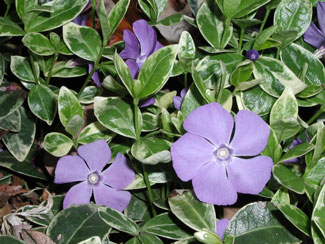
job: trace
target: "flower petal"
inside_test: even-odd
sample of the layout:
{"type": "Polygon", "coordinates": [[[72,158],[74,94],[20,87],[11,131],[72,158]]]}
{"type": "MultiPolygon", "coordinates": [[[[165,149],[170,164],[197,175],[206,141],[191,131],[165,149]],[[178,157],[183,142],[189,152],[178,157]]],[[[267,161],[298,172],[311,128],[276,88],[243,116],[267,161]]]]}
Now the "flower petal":
{"type": "MultiPolygon", "coordinates": [[[[92,79],[97,86],[100,87],[101,87],[101,84],[98,71],[95,71],[93,75],[92,74],[92,79]]],[[[88,67],[88,73],[90,73],[93,67],[93,64],[89,64],[88,67]]]]}
{"type": "Polygon", "coordinates": [[[79,25],[84,26],[86,25],[87,17],[86,15],[80,15],[76,17],[72,22],[79,25]]]}
{"type": "Polygon", "coordinates": [[[152,53],[156,52],[158,50],[164,46],[159,42],[157,41],[154,49],[152,53]]]}
{"type": "Polygon", "coordinates": [[[230,146],[233,150],[235,156],[254,156],[260,153],[264,149],[267,144],[268,139],[270,132],[270,130],[267,124],[264,120],[254,113],[250,111],[246,110],[240,110],[237,114],[235,121],[235,132],[234,137],[231,142],[230,146]]]}
{"type": "Polygon", "coordinates": [[[118,153],[115,158],[114,162],[111,164],[109,168],[102,172],[103,180],[104,183],[118,190],[120,190],[126,187],[127,186],[134,180],[135,174],[133,170],[128,164],[127,158],[121,153],[118,153]]]}
{"type": "Polygon", "coordinates": [[[130,72],[132,79],[135,79],[139,70],[139,66],[134,60],[130,59],[129,59],[125,61],[127,62],[126,63],[130,71],[130,72]]]}
{"type": "Polygon", "coordinates": [[[304,41],[308,43],[316,48],[320,48],[323,43],[324,43],[325,39],[325,37],[323,33],[317,28],[313,22],[311,22],[311,23],[307,30],[304,34],[304,41]]]}
{"type": "Polygon", "coordinates": [[[214,162],[209,162],[209,163],[201,167],[192,181],[194,191],[199,200],[208,203],[218,205],[229,205],[234,204],[237,200],[237,193],[232,185],[228,179],[226,175],[226,170],[224,165],[220,163],[214,162]]]}
{"type": "Polygon", "coordinates": [[[69,205],[74,204],[85,204],[90,202],[91,194],[92,196],[92,191],[91,187],[88,186],[87,182],[83,182],[73,186],[66,194],[63,203],[63,208],[67,208],[69,205]]]}
{"type": "Polygon", "coordinates": [[[174,96],[173,99],[173,103],[175,108],[180,111],[181,110],[181,106],[183,99],[179,96],[174,96]]]}
{"type": "Polygon", "coordinates": [[[217,221],[216,225],[217,223],[217,229],[216,231],[221,240],[223,240],[224,233],[227,226],[229,222],[229,220],[225,218],[222,218],[224,219],[219,219],[221,220],[217,221]]]}
{"type": "Polygon", "coordinates": [[[243,159],[234,157],[232,163],[227,165],[227,169],[228,177],[232,185],[233,185],[237,192],[249,194],[257,194],[261,192],[266,184],[270,178],[273,165],[273,162],[271,158],[266,156],[260,156],[255,158],[247,159],[243,159]]]}
{"type": "Polygon", "coordinates": [[[174,143],[172,144],[171,149],[171,155],[173,163],[173,166],[178,177],[183,181],[188,181],[197,175],[199,168],[205,164],[213,159],[213,153],[215,149],[214,146],[202,137],[186,133],[174,143]]]}
{"type": "Polygon", "coordinates": [[[86,180],[89,173],[89,169],[83,159],[78,156],[72,156],[68,155],[60,158],[56,166],[54,183],[59,184],[60,184],[79,181],[84,181],[86,180]]]}
{"type": "Polygon", "coordinates": [[[233,119],[230,113],[229,113],[219,104],[214,102],[200,107],[191,112],[185,120],[183,126],[186,131],[193,134],[204,137],[216,145],[223,144],[228,144],[230,139],[233,128],[233,119]]]}
{"type": "Polygon", "coordinates": [[[111,158],[111,153],[110,149],[105,140],[98,140],[91,143],[85,145],[79,146],[78,150],[78,154],[85,160],[89,167],[91,171],[95,171],[96,170],[100,173],[104,167],[109,161],[111,158]]]}
{"type": "Polygon", "coordinates": [[[134,34],[130,31],[128,30],[124,30],[123,35],[123,39],[125,43],[125,48],[121,51],[119,55],[123,58],[127,58],[136,59],[140,56],[140,49],[139,45],[138,40],[134,34]]]}
{"type": "Polygon", "coordinates": [[[126,208],[129,203],[131,199],[131,194],[127,191],[118,191],[110,187],[103,184],[102,183],[99,187],[95,187],[94,190],[94,196],[96,204],[99,204],[104,205],[121,212],[126,208]]]}
{"type": "Polygon", "coordinates": [[[140,43],[141,51],[141,56],[145,56],[146,57],[150,56],[153,52],[156,46],[156,42],[157,36],[156,38],[156,33],[153,27],[148,24],[145,20],[141,19],[142,20],[138,20],[133,23],[133,30],[136,36],[140,43]]]}
{"type": "Polygon", "coordinates": [[[139,107],[142,108],[147,107],[154,104],[155,103],[155,99],[154,97],[150,97],[150,98],[143,100],[139,103],[139,107]]]}
{"type": "Polygon", "coordinates": [[[318,1],[317,4],[317,13],[318,23],[323,34],[324,36],[325,34],[325,3],[323,2],[318,1]]]}

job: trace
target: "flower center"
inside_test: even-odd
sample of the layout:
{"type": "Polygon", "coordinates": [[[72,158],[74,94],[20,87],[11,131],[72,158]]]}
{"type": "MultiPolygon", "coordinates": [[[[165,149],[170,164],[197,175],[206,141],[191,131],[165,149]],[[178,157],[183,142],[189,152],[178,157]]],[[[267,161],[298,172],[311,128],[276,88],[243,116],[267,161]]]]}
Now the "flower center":
{"type": "Polygon", "coordinates": [[[98,184],[100,180],[100,176],[98,172],[96,171],[88,175],[87,179],[89,184],[93,185],[97,185],[98,184]]]}
{"type": "Polygon", "coordinates": [[[218,149],[214,151],[214,155],[217,161],[220,162],[229,162],[231,158],[232,154],[232,150],[226,146],[225,145],[221,145],[218,149]]]}
{"type": "Polygon", "coordinates": [[[218,149],[217,152],[217,157],[221,159],[225,159],[229,156],[229,152],[227,148],[223,147],[225,148],[218,149]]]}

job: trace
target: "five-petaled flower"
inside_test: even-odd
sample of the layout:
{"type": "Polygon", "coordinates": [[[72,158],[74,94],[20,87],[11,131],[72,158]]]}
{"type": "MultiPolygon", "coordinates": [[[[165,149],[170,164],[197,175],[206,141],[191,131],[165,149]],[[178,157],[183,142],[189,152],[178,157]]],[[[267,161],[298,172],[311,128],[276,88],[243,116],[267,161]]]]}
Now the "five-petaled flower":
{"type": "Polygon", "coordinates": [[[194,191],[199,200],[208,203],[219,205],[229,205],[237,202],[237,193],[254,194],[260,193],[270,178],[273,165],[272,158],[265,156],[257,156],[265,147],[267,143],[270,130],[267,124],[259,116],[252,112],[247,110],[243,110],[239,111],[236,117],[236,128],[233,138],[231,139],[233,131],[234,123],[232,115],[225,110],[220,104],[214,102],[200,107],[191,112],[184,122],[183,127],[187,132],[171,146],[171,154],[173,162],[173,166],[178,177],[183,181],[187,181],[192,180],[194,191]]]}
{"type": "Polygon", "coordinates": [[[78,204],[89,203],[93,192],[94,194],[95,203],[110,207],[119,211],[123,211],[127,206],[131,198],[131,193],[121,190],[129,185],[134,179],[135,175],[134,171],[128,166],[127,159],[120,153],[118,153],[114,161],[106,170],[102,171],[111,158],[111,151],[105,140],[98,140],[89,144],[83,145],[78,148],[78,155],[70,156],[65,156],[59,159],[55,172],[55,177],[54,182],[59,184],[82,181],[80,183],[72,187],[66,194],[63,203],[63,207],[65,208],[72,204],[78,204]]]}
{"type": "Polygon", "coordinates": [[[146,21],[141,19],[134,22],[133,27],[134,34],[128,30],[124,30],[123,35],[123,39],[125,43],[125,47],[119,54],[122,58],[127,59],[126,63],[129,68],[132,78],[135,79],[138,73],[146,59],[152,54],[163,46],[162,44],[157,41],[157,36],[155,31],[153,27],[149,25],[146,21]]]}

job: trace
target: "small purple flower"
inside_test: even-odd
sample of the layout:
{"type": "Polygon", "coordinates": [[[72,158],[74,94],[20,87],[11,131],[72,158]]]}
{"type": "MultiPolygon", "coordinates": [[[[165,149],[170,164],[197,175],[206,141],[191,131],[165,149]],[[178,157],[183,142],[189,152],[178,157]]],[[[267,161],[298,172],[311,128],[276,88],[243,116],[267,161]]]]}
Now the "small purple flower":
{"type": "Polygon", "coordinates": [[[317,2],[317,13],[318,21],[320,29],[317,28],[314,22],[311,22],[310,26],[304,34],[304,40],[308,43],[316,48],[321,48],[325,43],[325,2],[317,2]]]}
{"type": "Polygon", "coordinates": [[[57,184],[61,184],[82,181],[71,188],[66,194],[63,203],[63,207],[65,208],[72,204],[78,204],[89,203],[93,192],[94,194],[95,203],[110,207],[119,211],[123,211],[127,206],[131,198],[131,193],[121,190],[129,185],[134,179],[135,175],[134,171],[128,166],[127,159],[120,153],[118,153],[112,165],[105,170],[102,171],[111,158],[111,151],[105,140],[97,140],[97,141],[79,147],[78,152],[79,156],[65,156],[59,159],[55,171],[55,177],[54,182],[57,184]]]}
{"type": "Polygon", "coordinates": [[[229,220],[225,218],[218,220],[216,224],[216,232],[220,238],[222,241],[223,239],[224,233],[229,222],[229,220]]]}
{"type": "Polygon", "coordinates": [[[180,111],[181,110],[181,106],[184,98],[186,94],[187,90],[188,89],[184,88],[181,91],[181,92],[180,96],[174,96],[173,99],[173,103],[175,108],[180,111]]]}
{"type": "Polygon", "coordinates": [[[153,97],[143,100],[139,103],[139,107],[142,108],[147,107],[154,104],[155,103],[155,99],[156,98],[153,97]]]}
{"type": "Polygon", "coordinates": [[[125,48],[120,52],[120,56],[126,60],[127,58],[126,63],[129,67],[132,78],[135,79],[138,73],[146,59],[152,54],[163,46],[162,44],[157,41],[157,36],[155,31],[153,27],[148,24],[145,20],[138,20],[133,23],[133,28],[134,34],[128,30],[124,30],[123,35],[123,39],[125,43],[125,48]]]}
{"type": "Polygon", "coordinates": [[[251,49],[247,51],[246,54],[246,58],[252,61],[254,61],[258,60],[259,56],[259,54],[257,50],[255,49],[251,49]]]}
{"type": "Polygon", "coordinates": [[[200,107],[191,112],[185,120],[183,126],[187,132],[171,146],[171,154],[174,168],[177,175],[182,181],[187,181],[192,180],[193,188],[198,199],[204,202],[219,205],[229,205],[237,202],[237,193],[254,194],[260,193],[270,178],[273,165],[272,158],[265,156],[252,157],[261,153],[267,144],[270,130],[267,124],[259,116],[252,112],[247,110],[243,110],[239,111],[236,117],[236,130],[232,138],[234,123],[232,115],[225,110],[220,104],[214,102],[200,107]]]}

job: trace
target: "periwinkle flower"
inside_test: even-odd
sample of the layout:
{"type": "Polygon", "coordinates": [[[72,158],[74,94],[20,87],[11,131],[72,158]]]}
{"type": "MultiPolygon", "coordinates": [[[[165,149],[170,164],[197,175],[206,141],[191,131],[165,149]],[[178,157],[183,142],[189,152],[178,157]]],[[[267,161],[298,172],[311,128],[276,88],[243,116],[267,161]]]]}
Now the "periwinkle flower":
{"type": "Polygon", "coordinates": [[[264,187],[270,178],[273,165],[272,158],[265,156],[255,156],[263,151],[267,143],[270,130],[267,124],[259,116],[252,112],[247,110],[242,110],[237,113],[236,118],[236,126],[233,138],[232,137],[234,122],[232,115],[225,110],[220,104],[214,102],[200,107],[191,112],[185,120],[183,126],[187,132],[171,146],[171,154],[174,168],[177,175],[182,181],[192,181],[194,191],[199,200],[208,203],[219,205],[229,205],[237,202],[237,193],[252,194],[258,194],[264,187]]]}
{"type": "Polygon", "coordinates": [[[61,184],[73,182],[82,182],[72,187],[66,194],[63,203],[64,208],[68,207],[71,204],[78,204],[89,203],[92,195],[93,194],[96,203],[110,207],[119,211],[123,211],[127,206],[131,198],[131,193],[121,190],[129,185],[134,179],[135,175],[134,171],[128,166],[127,159],[120,153],[118,153],[113,163],[106,169],[102,171],[111,158],[111,151],[105,140],[98,140],[89,144],[83,145],[78,148],[78,155],[70,156],[65,156],[59,159],[55,171],[55,177],[54,182],[57,184],[61,184]]]}
{"type": "Polygon", "coordinates": [[[252,61],[254,61],[258,60],[259,56],[259,54],[257,50],[255,49],[251,49],[247,51],[246,54],[246,58],[252,61]]]}
{"type": "Polygon", "coordinates": [[[224,233],[229,222],[229,220],[225,218],[218,220],[216,224],[216,232],[220,238],[222,240],[223,240],[224,234],[224,233]]]}
{"type": "Polygon", "coordinates": [[[180,96],[174,96],[173,99],[173,103],[175,108],[180,111],[181,110],[181,106],[184,98],[186,94],[187,90],[188,89],[184,88],[181,91],[180,96]]]}
{"type": "Polygon", "coordinates": [[[146,59],[152,54],[163,46],[162,44],[157,41],[157,36],[155,31],[153,27],[148,24],[145,20],[141,19],[134,22],[133,25],[133,30],[134,34],[128,30],[124,30],[123,35],[123,39],[125,43],[125,47],[119,54],[122,58],[127,59],[126,62],[129,68],[132,78],[135,79],[138,73],[146,59]]]}

